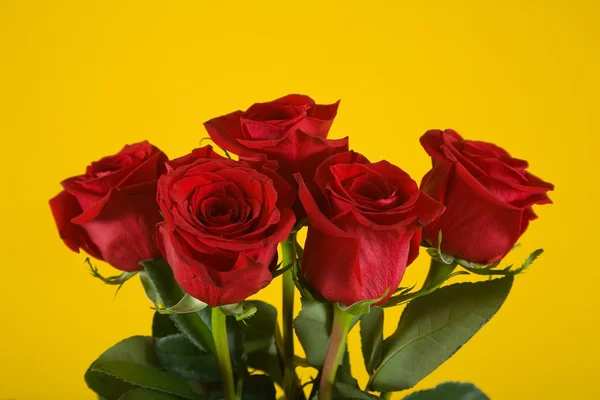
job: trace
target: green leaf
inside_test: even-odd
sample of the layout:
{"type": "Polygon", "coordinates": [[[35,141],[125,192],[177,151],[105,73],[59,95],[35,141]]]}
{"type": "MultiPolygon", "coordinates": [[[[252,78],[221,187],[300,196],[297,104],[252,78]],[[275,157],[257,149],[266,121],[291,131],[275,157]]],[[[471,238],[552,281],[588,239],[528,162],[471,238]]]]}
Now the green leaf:
{"type": "MultiPolygon", "coordinates": [[[[244,378],[243,383],[242,400],[276,400],[276,391],[273,382],[267,375],[248,375],[244,378]]],[[[224,400],[224,394],[222,388],[219,383],[210,394],[209,400],[224,400]]]]}
{"type": "Polygon", "coordinates": [[[184,291],[180,288],[175,279],[172,271],[168,263],[163,259],[149,259],[139,263],[144,267],[144,271],[140,272],[143,286],[149,299],[155,304],[156,308],[170,307],[176,305],[184,296],[184,291]]]}
{"type": "Polygon", "coordinates": [[[153,337],[135,336],[120,342],[102,354],[90,367],[85,375],[86,382],[91,389],[99,395],[109,400],[118,399],[121,395],[138,387],[153,389],[190,399],[194,399],[195,394],[184,379],[168,374],[162,370],[153,346],[153,337]]]}
{"type": "Polygon", "coordinates": [[[179,400],[183,398],[169,394],[142,388],[138,388],[130,391],[121,396],[118,400],[179,400]]]}
{"type": "MultiPolygon", "coordinates": [[[[175,306],[184,297],[184,293],[175,280],[171,268],[165,260],[159,259],[153,259],[140,262],[144,269],[140,274],[141,280],[147,295],[157,308],[175,306]]],[[[181,333],[185,334],[192,343],[202,350],[208,351],[214,354],[216,352],[210,328],[202,319],[199,314],[207,308],[196,313],[176,314],[172,314],[171,318],[178,329],[181,333]]]]}
{"type": "Polygon", "coordinates": [[[294,321],[294,327],[299,340],[305,351],[308,364],[316,368],[322,368],[324,364],[326,354],[330,338],[333,320],[333,315],[332,304],[325,304],[312,301],[305,298],[301,298],[302,308],[298,315],[294,321]]]}
{"type": "Polygon", "coordinates": [[[157,307],[157,312],[164,314],[184,314],[199,311],[207,307],[207,304],[197,299],[186,293],[185,293],[181,299],[178,303],[171,307],[157,307]]]}
{"type": "Polygon", "coordinates": [[[248,301],[257,311],[251,319],[247,320],[245,324],[241,326],[244,338],[244,349],[247,359],[247,365],[252,368],[266,372],[276,382],[281,385],[283,384],[282,364],[277,349],[276,337],[278,329],[277,322],[277,312],[276,308],[269,304],[261,301],[248,301]]]}
{"type": "Polygon", "coordinates": [[[220,379],[218,359],[212,354],[201,350],[194,346],[183,334],[176,334],[157,339],[155,343],[155,350],[160,363],[168,372],[181,377],[187,380],[193,380],[203,382],[219,381],[220,379]]]}
{"type": "Polygon", "coordinates": [[[169,316],[155,311],[153,318],[152,327],[152,336],[155,338],[159,338],[174,334],[180,333],[169,316]]]}
{"type": "Polygon", "coordinates": [[[370,312],[362,316],[360,322],[360,330],[362,350],[364,361],[368,373],[372,374],[376,366],[380,364],[383,353],[383,336],[384,316],[383,309],[379,307],[372,307],[370,312]]]}
{"type": "Polygon", "coordinates": [[[478,331],[499,309],[507,297],[512,285],[513,277],[473,283],[460,283],[444,287],[428,295],[414,300],[408,304],[402,315],[395,333],[384,341],[384,355],[381,363],[375,370],[369,382],[368,388],[382,392],[397,391],[411,388],[448,359],[478,331]]]}
{"type": "MultiPolygon", "coordinates": [[[[302,346],[305,351],[307,360],[309,365],[318,369],[323,367],[326,354],[329,343],[333,321],[333,306],[338,306],[331,303],[322,303],[309,300],[301,297],[302,309],[294,321],[294,325],[295,331],[302,346]]],[[[352,322],[351,330],[360,317],[355,317],[352,322]]]]}
{"type": "Polygon", "coordinates": [[[363,391],[358,388],[340,381],[336,381],[334,385],[334,389],[333,398],[335,400],[339,399],[352,400],[380,400],[380,398],[378,397],[363,391]]]}
{"type": "Polygon", "coordinates": [[[472,384],[466,383],[449,382],[438,385],[436,388],[422,391],[416,392],[404,398],[404,400],[490,400],[487,396],[472,384]]]}
{"type": "Polygon", "coordinates": [[[272,379],[264,375],[253,375],[247,377],[244,379],[243,390],[243,400],[275,400],[276,396],[276,391],[272,379]]]}

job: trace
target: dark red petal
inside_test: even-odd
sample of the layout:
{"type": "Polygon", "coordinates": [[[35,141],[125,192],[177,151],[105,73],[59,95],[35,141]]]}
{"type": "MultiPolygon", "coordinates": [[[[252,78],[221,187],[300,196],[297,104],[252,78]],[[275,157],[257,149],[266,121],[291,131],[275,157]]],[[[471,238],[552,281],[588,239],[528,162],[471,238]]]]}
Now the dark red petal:
{"type": "Polygon", "coordinates": [[[238,140],[243,138],[240,119],[243,112],[241,111],[235,111],[235,112],[219,117],[210,120],[204,123],[205,128],[212,139],[217,145],[237,155],[250,155],[253,153],[238,143],[238,140]]]}
{"type": "Polygon", "coordinates": [[[430,156],[435,159],[447,159],[443,152],[442,148],[444,144],[443,136],[448,135],[455,141],[462,140],[459,134],[452,130],[447,130],[443,131],[438,129],[436,130],[428,130],[425,134],[421,136],[420,141],[421,144],[430,156]]]}
{"type": "Polygon", "coordinates": [[[166,172],[166,168],[165,164],[168,160],[167,156],[162,152],[157,152],[152,155],[146,160],[138,166],[120,182],[116,187],[122,188],[125,187],[142,183],[151,182],[155,182],[160,176],[166,172]]]}
{"type": "Polygon", "coordinates": [[[403,229],[393,229],[374,231],[355,220],[354,215],[348,214],[336,221],[343,236],[333,235],[322,231],[310,224],[302,266],[302,273],[308,284],[329,301],[342,303],[348,306],[359,301],[377,299],[387,291],[387,295],[381,302],[389,298],[400,283],[407,265],[410,241],[414,233],[403,229]]]}
{"type": "Polygon", "coordinates": [[[237,252],[245,252],[257,247],[266,248],[266,247],[276,245],[287,237],[291,231],[295,222],[294,214],[289,210],[283,210],[280,215],[279,212],[273,215],[273,220],[269,222],[266,226],[262,227],[254,232],[234,238],[230,239],[213,235],[206,235],[196,236],[201,245],[211,247],[222,250],[237,252]],[[267,228],[273,224],[277,224],[275,229],[267,234],[267,228]]]}
{"type": "Polygon", "coordinates": [[[315,105],[309,108],[308,113],[308,118],[316,120],[332,120],[336,117],[340,102],[340,99],[334,103],[326,105],[315,105]]]}
{"type": "Polygon", "coordinates": [[[412,238],[415,232],[415,228],[396,227],[389,229],[382,229],[374,230],[362,224],[355,219],[356,214],[348,214],[347,216],[337,221],[338,226],[359,240],[359,261],[363,282],[361,298],[355,300],[359,301],[379,298],[387,291],[386,297],[376,304],[382,304],[390,297],[399,285],[409,262],[409,256],[412,238]]]}
{"type": "Polygon", "coordinates": [[[410,244],[407,266],[411,265],[412,263],[418,256],[421,245],[422,235],[422,231],[421,229],[417,229],[412,238],[410,244]]]}
{"type": "MultiPolygon", "coordinates": [[[[331,155],[346,151],[348,148],[348,138],[337,140],[324,140],[314,136],[310,136],[300,131],[294,131],[288,133],[284,139],[271,146],[255,148],[270,159],[277,161],[279,167],[277,172],[289,182],[295,184],[293,175],[298,172],[302,175],[309,187],[313,190],[313,177],[315,170],[320,163],[331,155]]],[[[300,207],[293,206],[299,218],[303,218],[304,212],[300,207]]],[[[248,141],[243,143],[253,147],[258,143],[248,141]]]]}
{"type": "Polygon", "coordinates": [[[272,181],[278,197],[277,200],[277,206],[279,209],[290,208],[293,202],[296,197],[296,192],[294,188],[278,173],[271,166],[267,164],[263,164],[262,166],[258,167],[260,172],[269,177],[272,181]]]}
{"type": "Polygon", "coordinates": [[[73,219],[72,222],[78,225],[86,231],[90,239],[100,251],[104,260],[116,268],[125,271],[134,271],[140,269],[139,262],[159,255],[156,247],[155,230],[156,224],[162,220],[155,198],[155,190],[137,193],[130,193],[114,188],[103,200],[73,219]]]}
{"type": "Polygon", "coordinates": [[[84,175],[67,178],[61,183],[64,188],[81,199],[80,194],[84,196],[86,195],[96,199],[104,196],[114,187],[115,187],[133,171],[133,168],[124,168],[98,178],[91,178],[84,175]]]}
{"type": "Polygon", "coordinates": [[[69,249],[75,252],[79,252],[80,247],[93,257],[98,259],[102,259],[101,253],[90,239],[84,229],[77,225],[72,223],[72,219],[79,215],[82,211],[76,198],[67,192],[63,190],[49,202],[60,236],[69,249]]]}
{"type": "MultiPolygon", "coordinates": [[[[283,97],[277,99],[272,102],[275,103],[288,104],[297,105],[314,105],[315,101],[308,96],[299,94],[290,94],[283,97]]],[[[269,103],[264,103],[267,104],[269,103]]]]}
{"type": "Polygon", "coordinates": [[[351,151],[342,152],[332,155],[321,162],[318,166],[314,175],[314,181],[322,192],[325,194],[327,183],[334,181],[334,177],[330,168],[335,165],[340,164],[370,164],[369,160],[361,154],[350,150],[351,151]]]}
{"type": "Polygon", "coordinates": [[[511,206],[495,198],[476,181],[460,164],[456,164],[455,171],[448,184],[444,200],[446,210],[437,222],[426,226],[423,230],[424,237],[431,245],[437,245],[438,232],[441,228],[443,234],[442,249],[445,253],[460,257],[471,262],[486,263],[493,262],[501,258],[514,246],[521,234],[522,210],[511,206]]]}
{"type": "Polygon", "coordinates": [[[418,199],[413,208],[409,212],[409,214],[416,215],[418,219],[420,225],[425,225],[430,223],[434,221],[440,217],[445,211],[446,207],[441,203],[437,201],[430,196],[426,193],[420,192],[418,199]]]}
{"type": "Polygon", "coordinates": [[[294,128],[318,137],[322,139],[326,139],[336,116],[339,104],[339,101],[330,105],[316,105],[309,108],[307,112],[307,117],[302,120],[295,125],[294,128]]]}
{"type": "Polygon", "coordinates": [[[300,174],[296,174],[295,177],[299,185],[299,197],[306,212],[309,221],[309,225],[313,226],[324,234],[339,237],[350,237],[346,233],[335,225],[323,214],[306,185],[305,182],[300,174]]]}
{"type": "Polygon", "coordinates": [[[454,168],[454,163],[447,159],[434,159],[432,168],[423,178],[420,185],[420,190],[428,194],[436,200],[443,203],[448,183],[452,175],[454,168]]]}
{"type": "Polygon", "coordinates": [[[374,163],[369,166],[371,170],[378,172],[388,184],[398,189],[395,194],[403,200],[403,203],[397,206],[409,207],[416,203],[419,193],[419,189],[417,184],[410,176],[410,175],[397,166],[384,160],[374,163]]]}
{"type": "Polygon", "coordinates": [[[158,241],[162,254],[172,267],[175,277],[179,284],[186,292],[213,307],[240,302],[266,286],[272,279],[269,267],[275,255],[274,248],[268,249],[261,254],[256,254],[232,253],[228,256],[217,256],[190,252],[185,244],[180,242],[179,237],[161,224],[159,228],[158,241]]]}
{"type": "Polygon", "coordinates": [[[169,170],[172,171],[180,167],[192,164],[198,160],[203,159],[215,159],[219,160],[225,158],[214,152],[212,146],[206,144],[206,146],[192,150],[192,152],[188,154],[169,161],[167,163],[169,170]]]}

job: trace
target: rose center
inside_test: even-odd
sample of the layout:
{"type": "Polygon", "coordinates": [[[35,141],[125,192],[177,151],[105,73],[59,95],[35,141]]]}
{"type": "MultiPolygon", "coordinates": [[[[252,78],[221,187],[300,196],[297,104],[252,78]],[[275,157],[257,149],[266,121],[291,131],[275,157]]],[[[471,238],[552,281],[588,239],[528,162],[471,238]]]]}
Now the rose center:
{"type": "Polygon", "coordinates": [[[204,224],[211,226],[226,226],[240,221],[243,217],[243,206],[240,210],[240,206],[236,200],[223,194],[213,196],[203,199],[198,206],[197,205],[193,211],[199,221],[204,224]]]}

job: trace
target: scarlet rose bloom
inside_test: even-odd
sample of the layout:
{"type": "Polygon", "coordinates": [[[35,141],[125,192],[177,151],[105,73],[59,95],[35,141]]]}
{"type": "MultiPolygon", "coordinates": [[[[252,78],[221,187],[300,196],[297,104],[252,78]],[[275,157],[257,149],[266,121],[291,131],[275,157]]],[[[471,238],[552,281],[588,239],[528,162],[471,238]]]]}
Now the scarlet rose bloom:
{"type": "Polygon", "coordinates": [[[446,210],[439,220],[427,226],[424,230],[424,237],[431,245],[438,246],[438,231],[442,231],[441,251],[472,262],[491,264],[501,259],[510,251],[527,228],[530,221],[536,218],[531,206],[535,204],[551,203],[546,193],[553,189],[553,185],[543,181],[526,171],[529,165],[526,161],[513,158],[504,150],[494,144],[482,142],[465,140],[453,130],[430,130],[423,135],[420,140],[427,153],[432,157],[432,168],[424,177],[421,184],[421,189],[446,206],[446,210]]]}
{"type": "Polygon", "coordinates": [[[300,176],[296,175],[300,183],[299,196],[308,215],[309,226],[302,265],[302,275],[309,285],[328,301],[341,303],[348,306],[360,301],[378,299],[387,294],[378,304],[385,302],[393,293],[401,281],[406,268],[418,255],[421,227],[439,216],[443,210],[443,206],[419,190],[417,185],[406,172],[386,161],[371,163],[361,154],[351,151],[332,156],[324,161],[317,170],[314,178],[320,194],[314,199],[300,176]]]}
{"type": "MultiPolygon", "coordinates": [[[[244,112],[238,111],[209,120],[204,124],[207,131],[216,144],[233,153],[239,155],[241,159],[252,159],[261,154],[279,163],[278,172],[293,185],[297,184],[292,176],[298,171],[310,186],[316,167],[329,156],[348,150],[348,138],[328,141],[327,136],[337,112],[339,101],[330,105],[317,105],[311,97],[300,95],[289,95],[267,103],[256,103],[244,112]]],[[[304,214],[296,206],[299,215],[304,214]]]]}
{"type": "Polygon", "coordinates": [[[244,162],[226,159],[215,153],[209,145],[195,150],[190,154],[167,163],[168,173],[162,176],[158,185],[158,201],[166,222],[159,224],[158,244],[163,255],[173,269],[176,280],[188,294],[212,306],[231,304],[242,301],[270,283],[278,244],[288,236],[295,221],[293,213],[289,208],[293,199],[293,193],[289,184],[268,167],[263,167],[259,172],[244,162]]]}
{"type": "Polygon", "coordinates": [[[78,253],[81,248],[92,256],[105,261],[121,271],[133,271],[141,269],[138,262],[160,255],[156,243],[155,226],[161,219],[156,198],[157,178],[166,171],[165,164],[167,157],[163,152],[147,142],[142,142],[125,146],[118,154],[105,157],[88,166],[85,174],[69,178],[62,182],[64,190],[51,200],[50,204],[61,238],[70,249],[78,253]]]}

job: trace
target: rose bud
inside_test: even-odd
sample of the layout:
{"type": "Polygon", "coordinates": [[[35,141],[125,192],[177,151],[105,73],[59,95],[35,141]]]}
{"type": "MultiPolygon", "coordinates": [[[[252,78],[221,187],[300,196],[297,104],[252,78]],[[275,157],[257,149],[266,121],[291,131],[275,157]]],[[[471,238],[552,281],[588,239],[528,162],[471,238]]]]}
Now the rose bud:
{"type": "Polygon", "coordinates": [[[376,304],[381,304],[391,296],[400,283],[406,268],[418,256],[421,227],[438,217],[443,212],[443,206],[419,190],[417,185],[406,172],[386,161],[372,163],[360,154],[351,151],[332,156],[324,161],[318,168],[315,175],[315,182],[319,190],[315,197],[309,192],[300,175],[295,175],[300,182],[299,196],[308,215],[309,226],[301,270],[304,279],[310,287],[327,300],[349,306],[360,301],[380,299],[376,304]]]}
{"type": "Polygon", "coordinates": [[[147,142],[142,142],[125,146],[118,154],[105,157],[88,166],[85,174],[69,178],[62,182],[64,190],[50,201],[50,206],[61,237],[66,245],[72,250],[78,253],[81,248],[95,258],[105,261],[117,269],[130,272],[142,269],[138,262],[160,255],[156,243],[155,225],[162,220],[156,200],[156,189],[159,176],[166,171],[165,164],[167,157],[163,152],[147,142]]]}
{"type": "MultiPolygon", "coordinates": [[[[311,97],[300,95],[289,95],[267,103],[256,103],[244,112],[238,111],[209,120],[204,124],[207,131],[217,145],[240,156],[240,159],[250,160],[264,154],[268,159],[277,161],[279,165],[278,173],[295,187],[296,183],[293,177],[294,173],[300,173],[307,184],[312,187],[311,183],[316,167],[329,156],[348,150],[348,138],[328,141],[327,136],[337,112],[339,101],[330,105],[317,105],[311,97]]],[[[298,201],[294,207],[298,217],[304,217],[301,205],[298,201]]]]}
{"type": "Polygon", "coordinates": [[[438,246],[438,233],[442,231],[441,251],[474,263],[491,264],[503,258],[514,246],[519,238],[526,230],[530,221],[536,218],[531,205],[551,203],[546,193],[553,189],[553,185],[542,180],[526,171],[528,162],[511,157],[505,150],[491,143],[465,140],[453,130],[430,130],[421,137],[421,144],[432,159],[432,168],[424,177],[421,184],[421,190],[446,205],[446,211],[438,220],[424,228],[424,239],[432,246],[438,246]]]}
{"type": "Polygon", "coordinates": [[[290,208],[293,198],[293,191],[289,184],[266,165],[259,171],[244,162],[226,159],[215,153],[209,145],[167,163],[168,172],[161,177],[158,186],[158,199],[165,221],[159,225],[158,243],[163,255],[170,265],[179,284],[190,295],[214,307],[236,303],[244,300],[270,283],[278,244],[288,236],[295,221],[294,215],[290,208]]]}

